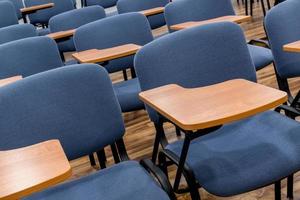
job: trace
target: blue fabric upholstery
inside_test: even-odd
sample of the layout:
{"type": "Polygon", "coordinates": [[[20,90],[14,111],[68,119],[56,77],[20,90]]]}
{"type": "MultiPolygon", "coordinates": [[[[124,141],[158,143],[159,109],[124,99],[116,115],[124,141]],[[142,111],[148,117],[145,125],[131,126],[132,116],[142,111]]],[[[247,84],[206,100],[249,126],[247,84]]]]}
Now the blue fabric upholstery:
{"type": "Polygon", "coordinates": [[[290,53],[283,51],[283,45],[299,40],[300,40],[300,23],[299,25],[300,15],[299,11],[300,7],[300,2],[296,0],[290,0],[281,3],[271,9],[267,14],[265,20],[265,27],[268,37],[269,41],[274,57],[275,66],[280,77],[283,78],[290,78],[300,76],[300,53],[290,53]]]}
{"type": "Polygon", "coordinates": [[[61,60],[57,46],[54,40],[47,37],[30,37],[32,38],[27,38],[10,42],[0,45],[0,79],[9,77],[17,75],[21,75],[24,77],[41,72],[55,68],[63,66],[62,60],[61,60]]]}
{"type": "MultiPolygon", "coordinates": [[[[84,25],[78,28],[75,33],[74,38],[75,46],[77,51],[81,51],[95,48],[98,49],[109,48],[120,45],[125,44],[132,43],[140,45],[144,45],[148,43],[153,40],[151,29],[146,17],[144,15],[137,13],[127,13],[106,18],[84,25]]],[[[128,68],[133,67],[133,55],[128,57],[114,60],[109,62],[110,63],[104,67],[110,72],[115,72],[124,69],[128,68]]]]}
{"type": "Polygon", "coordinates": [[[22,39],[24,38],[37,36],[37,32],[34,26],[30,24],[16,24],[18,25],[13,25],[1,28],[0,29],[0,44],[6,43],[12,41],[22,39]]]}
{"type": "Polygon", "coordinates": [[[86,0],[86,2],[87,6],[98,5],[99,5],[105,8],[111,7],[116,5],[117,1],[118,0],[86,0]]]}
{"type": "Polygon", "coordinates": [[[41,36],[46,36],[46,35],[51,33],[49,28],[38,28],[37,31],[38,31],[38,35],[41,36]]]}
{"type": "MultiPolygon", "coordinates": [[[[135,12],[143,10],[145,10],[157,7],[165,7],[165,5],[169,3],[169,0],[118,0],[117,5],[118,12],[119,14],[131,12],[135,12]]],[[[157,28],[166,24],[164,17],[164,13],[156,15],[150,16],[149,15],[148,19],[152,29],[153,29],[157,28]]]]}
{"type": "Polygon", "coordinates": [[[126,161],[112,167],[100,171],[92,175],[61,185],[55,187],[34,195],[24,199],[29,200],[61,200],[65,199],[80,200],[86,199],[93,200],[121,200],[125,199],[136,200],[169,200],[167,194],[160,188],[149,174],[135,161],[126,161]]]}
{"type": "Polygon", "coordinates": [[[118,83],[116,83],[113,85],[115,92],[120,104],[121,108],[123,112],[128,112],[136,110],[143,109],[144,107],[144,105],[141,100],[140,102],[138,95],[140,91],[141,92],[140,86],[137,78],[135,78],[127,81],[123,81],[118,83]]]}
{"type": "Polygon", "coordinates": [[[8,0],[12,2],[15,8],[15,9],[18,19],[21,19],[22,17],[20,10],[22,8],[24,8],[24,5],[22,0],[8,0]]]}
{"type": "Polygon", "coordinates": [[[4,1],[0,1],[0,28],[12,25],[18,24],[18,19],[16,14],[14,5],[9,1],[8,1],[2,0],[4,1]]]}
{"type": "MultiPolygon", "coordinates": [[[[75,29],[83,25],[106,17],[105,11],[103,7],[99,6],[90,6],[88,7],[82,8],[65,12],[57,15],[53,17],[49,20],[49,27],[51,32],[56,32],[68,30],[73,29],[75,29]]],[[[60,51],[64,52],[71,51],[75,51],[75,47],[73,42],[73,38],[69,39],[69,40],[61,42],[58,43],[59,49],[60,51]]]]}
{"type": "Polygon", "coordinates": [[[0,99],[1,103],[0,112],[5,113],[5,117],[0,120],[1,133],[0,150],[6,150],[26,146],[50,139],[59,139],[67,156],[71,160],[95,152],[121,138],[125,132],[120,107],[114,94],[111,81],[106,70],[94,64],[84,64],[64,67],[33,75],[9,85],[0,88],[0,99]]]}
{"type": "Polygon", "coordinates": [[[257,71],[272,63],[274,58],[273,59],[273,55],[271,51],[272,50],[263,47],[252,45],[250,45],[248,44],[249,51],[257,71]]]}
{"type": "MultiPolygon", "coordinates": [[[[252,81],[256,81],[255,69],[247,47],[243,32],[239,26],[232,23],[227,22],[223,23],[216,23],[188,29],[176,32],[157,39],[146,45],[136,54],[135,61],[135,67],[142,91],[168,84],[174,83],[189,88],[204,86],[213,84],[236,78],[244,78],[252,81]]],[[[152,120],[157,122],[157,117],[155,113],[152,109],[147,109],[152,120]]]]}
{"type": "MultiPolygon", "coordinates": [[[[172,2],[167,5],[165,9],[165,18],[170,32],[172,32],[170,26],[184,22],[191,21],[200,21],[223,16],[228,15],[235,15],[234,9],[232,5],[231,0],[201,0],[197,1],[193,0],[183,0],[179,1],[172,2]]],[[[249,50],[255,66],[257,71],[258,70],[270,64],[273,60],[272,52],[266,48],[249,45],[249,50]]]]}
{"type": "Polygon", "coordinates": [[[42,4],[49,3],[54,3],[55,5],[54,7],[38,11],[35,13],[28,15],[31,23],[35,25],[36,24],[48,24],[48,22],[51,17],[56,15],[76,8],[73,1],[71,0],[25,0],[24,2],[26,7],[28,7],[42,4]]]}
{"type": "MultiPolygon", "coordinates": [[[[190,146],[187,159],[187,163],[193,170],[198,181],[203,188],[213,194],[220,196],[229,196],[239,194],[259,188],[286,177],[291,174],[298,171],[300,167],[300,147],[299,143],[300,139],[300,128],[299,123],[281,115],[273,111],[269,111],[247,119],[223,126],[222,128],[212,133],[194,140],[190,146]]],[[[183,142],[178,141],[165,147],[180,156],[183,142]]]]}

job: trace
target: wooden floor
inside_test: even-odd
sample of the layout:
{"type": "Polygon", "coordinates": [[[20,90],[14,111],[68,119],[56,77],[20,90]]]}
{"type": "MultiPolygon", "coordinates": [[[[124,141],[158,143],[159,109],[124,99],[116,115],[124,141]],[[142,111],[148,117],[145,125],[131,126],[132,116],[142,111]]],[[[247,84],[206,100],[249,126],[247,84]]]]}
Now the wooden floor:
{"type": "MultiPolygon", "coordinates": [[[[155,130],[145,111],[139,111],[130,113],[124,114],[124,118],[126,127],[126,132],[125,141],[127,149],[131,159],[139,160],[143,158],[150,158],[152,150],[154,136],[155,130]]],[[[206,200],[223,199],[232,199],[236,200],[239,199],[252,200],[259,199],[270,200],[274,198],[273,186],[263,188],[252,192],[237,196],[228,198],[222,198],[214,196],[201,189],[200,190],[202,199],[206,200]]],[[[259,3],[255,3],[254,10],[254,16],[252,22],[247,23],[242,25],[248,40],[265,36],[265,34],[262,25],[262,11],[259,3]]],[[[88,158],[86,157],[71,162],[74,176],[71,178],[75,178],[95,172],[97,170],[90,167],[88,158]]],[[[263,84],[277,88],[276,80],[274,74],[273,66],[272,65],[258,72],[258,81],[263,84]]],[[[298,175],[295,179],[295,199],[300,199],[300,176],[298,175]]],[[[176,140],[173,127],[169,125],[166,126],[166,131],[168,138],[172,141],[176,140]]],[[[300,79],[293,79],[291,84],[294,92],[300,88],[300,79]]],[[[244,14],[244,9],[242,5],[235,5],[237,14],[244,14]]],[[[153,31],[155,35],[163,33],[167,31],[166,26],[153,31]]],[[[121,79],[121,73],[112,74],[113,81],[117,81],[121,79]]],[[[285,199],[286,189],[286,184],[285,181],[282,185],[282,191],[283,199],[285,199]]],[[[180,200],[186,200],[190,199],[189,194],[178,196],[180,200]]],[[[175,170],[174,168],[170,170],[171,179],[172,177],[173,179],[175,170]]],[[[112,164],[112,158],[108,157],[108,165],[112,164]]],[[[107,154],[110,156],[110,149],[106,149],[107,154]]],[[[268,173],[268,169],[266,169],[266,173],[268,173]]]]}

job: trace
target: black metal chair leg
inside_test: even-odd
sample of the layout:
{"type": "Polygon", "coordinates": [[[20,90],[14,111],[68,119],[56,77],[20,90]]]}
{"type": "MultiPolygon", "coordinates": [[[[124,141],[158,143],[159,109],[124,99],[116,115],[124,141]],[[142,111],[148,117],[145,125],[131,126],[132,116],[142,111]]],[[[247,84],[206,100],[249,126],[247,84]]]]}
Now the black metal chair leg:
{"type": "Polygon", "coordinates": [[[265,7],[264,0],[261,0],[261,4],[263,12],[264,17],[266,15],[266,11],[265,7]]]}
{"type": "Polygon", "coordinates": [[[289,176],[288,175],[287,182],[287,198],[289,199],[293,199],[293,180],[294,182],[293,178],[294,180],[293,174],[289,176]]]}
{"type": "Polygon", "coordinates": [[[90,162],[91,166],[96,166],[96,164],[95,159],[93,154],[90,154],[89,157],[90,162]]]}
{"type": "Polygon", "coordinates": [[[106,168],[106,157],[104,149],[103,149],[99,151],[97,151],[97,155],[100,166],[101,170],[102,169],[106,168]]]}
{"type": "MultiPolygon", "coordinates": [[[[245,0],[245,15],[248,15],[248,0],[245,0]]],[[[251,3],[251,2],[250,1],[250,3],[251,3]]]]}
{"type": "Polygon", "coordinates": [[[255,3],[251,0],[250,5],[250,15],[253,16],[253,3],[255,3]]]}
{"type": "Polygon", "coordinates": [[[123,71],[122,69],[123,75],[123,77],[125,81],[128,80],[127,72],[125,68],[123,71]]]}
{"type": "Polygon", "coordinates": [[[276,183],[275,181],[275,200],[281,200],[281,181],[277,181],[276,183]]]}
{"type": "Polygon", "coordinates": [[[176,134],[178,137],[181,136],[181,132],[179,128],[177,126],[176,128],[175,126],[176,134]]]}
{"type": "Polygon", "coordinates": [[[271,8],[270,0],[267,0],[267,3],[268,9],[272,9],[271,8]]]}
{"type": "Polygon", "coordinates": [[[112,153],[115,163],[119,163],[120,162],[120,158],[115,144],[112,144],[111,147],[112,153]]]}
{"type": "Polygon", "coordinates": [[[136,73],[134,68],[130,68],[131,73],[131,77],[134,78],[136,78],[136,73]]]}

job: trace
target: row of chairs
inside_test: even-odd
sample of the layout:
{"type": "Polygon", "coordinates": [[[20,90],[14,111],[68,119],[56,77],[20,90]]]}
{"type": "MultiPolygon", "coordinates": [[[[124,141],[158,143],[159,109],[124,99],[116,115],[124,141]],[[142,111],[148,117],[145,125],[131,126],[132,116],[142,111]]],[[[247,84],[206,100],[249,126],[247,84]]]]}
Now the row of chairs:
{"type": "MultiPolygon", "coordinates": [[[[3,149],[10,149],[28,145],[52,138],[59,138],[70,160],[99,150],[115,142],[120,152],[124,152],[124,144],[119,141],[124,132],[120,109],[107,73],[96,65],[90,66],[84,65],[63,67],[62,60],[52,63],[54,57],[59,58],[59,53],[54,41],[46,37],[35,37],[2,44],[0,48],[6,48],[0,62],[11,61],[1,68],[7,67],[6,73],[11,70],[8,66],[24,67],[26,57],[31,58],[27,70],[32,66],[44,67],[48,60],[51,65],[49,69],[59,68],[28,77],[23,80],[0,89],[2,101],[1,113],[7,113],[8,117],[2,121],[4,137],[3,149]],[[86,143],[82,144],[82,130],[92,135],[85,135],[86,143]],[[21,49],[30,43],[44,45],[21,49]],[[41,50],[48,43],[52,45],[52,50],[41,50]],[[44,51],[49,59],[39,58],[44,51]],[[15,58],[26,52],[27,56],[15,58]],[[37,131],[47,135],[36,135],[37,131]],[[15,49],[20,49],[20,53],[15,53],[15,49]],[[103,134],[98,132],[103,129],[103,134]],[[113,125],[106,123],[111,121],[113,125]],[[10,50],[8,47],[13,44],[10,50]]],[[[290,180],[294,172],[298,171],[300,166],[298,145],[299,137],[297,133],[299,126],[297,122],[274,112],[270,111],[248,119],[224,126],[215,133],[193,140],[187,160],[186,177],[189,189],[185,190],[174,188],[176,192],[190,191],[193,199],[199,199],[198,186],[202,187],[213,194],[221,196],[230,196],[250,191],[276,182],[277,194],[279,180],[289,176],[290,180]]],[[[241,78],[256,81],[255,69],[251,55],[242,31],[237,25],[230,23],[218,23],[184,30],[161,37],[145,45],[135,56],[134,65],[141,88],[145,90],[170,83],[176,83],[185,87],[199,87],[235,78],[241,78]]],[[[169,196],[159,190],[151,178],[146,184],[149,190],[133,183],[137,183],[134,173],[143,174],[139,172],[127,172],[121,180],[100,178],[104,176],[121,176],[119,173],[132,165],[124,163],[79,180],[61,185],[30,197],[34,199],[66,199],[79,199],[105,196],[109,199],[128,195],[132,198],[140,199],[139,194],[147,193],[146,199],[165,199],[174,197],[168,186],[163,186],[169,196]],[[124,180],[131,184],[113,185],[124,180]],[[106,188],[109,184],[109,194],[98,188],[106,188]],[[122,165],[130,165],[123,168],[122,165]],[[133,180],[128,178],[134,176],[133,180]]],[[[297,39],[297,21],[296,10],[300,8],[300,3],[295,0],[289,0],[270,10],[266,18],[266,28],[275,60],[275,66],[278,77],[285,79],[298,76],[296,64],[300,56],[282,53],[282,45],[297,39]],[[287,17],[292,15],[294,20],[290,20],[282,25],[280,19],[284,13],[287,17]],[[281,33],[275,32],[283,25],[287,32],[281,33]]],[[[176,165],[182,146],[181,140],[168,144],[161,140],[163,150],[160,154],[159,166],[166,172],[166,158],[176,165]]],[[[77,38],[88,33],[98,35],[102,33],[111,35],[111,31],[100,28],[96,25],[111,24],[111,20],[121,21],[121,17],[115,16],[79,27],[74,36],[75,48],[77,38]]],[[[122,18],[139,19],[141,23],[148,23],[143,15],[135,13],[122,15],[122,18]]],[[[147,107],[148,114],[157,128],[160,122],[155,112],[147,107]]],[[[282,107],[293,118],[298,115],[298,110],[282,107]]],[[[125,23],[129,30],[140,26],[128,26],[128,19],[125,23]]],[[[14,74],[5,74],[4,76],[20,75],[27,72],[14,74]]],[[[149,176],[141,176],[141,183],[149,176]]],[[[164,130],[157,129],[160,134],[164,130]]],[[[149,23],[148,29],[151,34],[149,23]]],[[[291,181],[289,187],[291,191],[291,181]]]]}

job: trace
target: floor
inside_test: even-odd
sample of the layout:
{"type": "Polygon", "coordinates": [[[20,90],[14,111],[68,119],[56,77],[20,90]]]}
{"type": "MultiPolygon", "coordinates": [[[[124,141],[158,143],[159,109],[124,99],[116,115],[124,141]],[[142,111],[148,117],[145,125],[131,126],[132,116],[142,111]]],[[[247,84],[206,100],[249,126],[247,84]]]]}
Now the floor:
{"type": "MultiPolygon", "coordinates": [[[[126,127],[126,132],[125,141],[128,152],[131,159],[138,160],[151,157],[153,142],[155,130],[145,111],[138,111],[124,114],[124,118],[126,127]]],[[[222,198],[214,196],[201,189],[200,190],[201,196],[203,200],[225,199],[236,200],[240,199],[249,200],[254,200],[259,199],[270,200],[274,199],[274,193],[273,186],[269,186],[249,193],[228,198],[222,198]]],[[[265,35],[263,28],[263,21],[262,11],[259,3],[255,3],[254,8],[254,15],[252,21],[248,23],[242,24],[242,26],[246,34],[247,40],[264,37],[265,35]]],[[[88,157],[84,157],[71,162],[73,169],[73,175],[72,179],[95,172],[98,168],[91,168],[88,157]]],[[[277,83],[274,74],[273,66],[271,65],[257,73],[258,77],[258,82],[269,86],[277,88],[277,83]]],[[[165,125],[167,136],[170,141],[173,141],[177,139],[174,133],[175,131],[171,125],[165,125]]],[[[300,199],[300,173],[295,178],[295,199],[300,199]]],[[[293,79],[291,82],[293,92],[297,92],[300,86],[300,79],[293,79]]],[[[237,5],[235,0],[233,0],[237,14],[244,14],[244,9],[242,5],[243,4],[237,5]]],[[[166,26],[153,31],[154,35],[164,34],[167,31],[166,26]]],[[[122,75],[121,73],[111,74],[112,81],[116,81],[121,80],[122,75]]],[[[109,147],[105,150],[108,156],[108,165],[113,164],[109,147]]],[[[282,199],[285,199],[286,189],[286,183],[282,182],[282,199]]],[[[188,194],[178,196],[178,199],[183,200],[189,200],[190,198],[188,194]]],[[[170,175],[171,179],[174,178],[175,172],[175,168],[170,168],[170,175]]]]}

